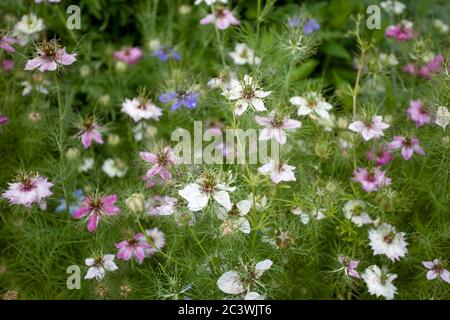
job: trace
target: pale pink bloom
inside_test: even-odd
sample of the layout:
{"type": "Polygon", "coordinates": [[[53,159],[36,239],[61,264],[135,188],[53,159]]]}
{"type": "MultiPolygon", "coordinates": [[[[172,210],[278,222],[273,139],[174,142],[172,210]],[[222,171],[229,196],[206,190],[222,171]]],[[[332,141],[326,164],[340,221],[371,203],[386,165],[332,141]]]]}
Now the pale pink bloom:
{"type": "Polygon", "coordinates": [[[227,29],[230,25],[239,25],[240,22],[233,16],[232,12],[227,9],[222,8],[217,10],[211,14],[209,14],[204,18],[200,20],[200,24],[204,25],[214,23],[218,29],[223,30],[227,29]]]}
{"type": "Polygon", "coordinates": [[[170,170],[169,172],[170,167],[178,163],[178,159],[177,158],[170,147],[166,147],[158,153],[142,152],[139,153],[140,157],[146,162],[152,165],[143,178],[147,183],[146,187],[151,188],[158,182],[165,183],[171,180],[172,176],[170,170]],[[159,175],[160,180],[157,179],[159,175]]]}
{"type": "Polygon", "coordinates": [[[376,165],[376,166],[380,166],[384,165],[388,163],[393,159],[393,155],[385,145],[381,145],[378,149],[374,147],[371,148],[367,153],[367,159],[370,161],[374,161],[376,165]]]}
{"type": "Polygon", "coordinates": [[[426,275],[427,280],[432,280],[438,277],[438,276],[444,281],[449,284],[450,284],[450,272],[444,268],[443,264],[442,263],[439,259],[435,259],[432,261],[423,261],[422,264],[425,268],[429,269],[429,270],[426,275]]]}
{"type": "Polygon", "coordinates": [[[11,45],[18,43],[18,40],[15,38],[6,36],[0,39],[0,48],[6,51],[11,53],[16,52],[15,48],[11,45]]]}
{"type": "Polygon", "coordinates": [[[37,50],[37,56],[27,62],[24,70],[33,70],[38,68],[41,72],[50,71],[55,71],[59,65],[70,65],[76,61],[76,54],[68,54],[65,48],[60,48],[56,42],[49,41],[42,44],[37,50]]]}
{"type": "Polygon", "coordinates": [[[146,237],[140,232],[132,238],[115,244],[115,248],[119,249],[117,256],[118,259],[122,260],[127,261],[134,257],[138,262],[142,263],[146,255],[146,250],[150,250],[154,248],[150,245],[147,241],[146,237]]]}
{"type": "Polygon", "coordinates": [[[5,72],[9,72],[13,70],[15,66],[15,64],[14,60],[8,59],[6,59],[2,61],[2,67],[5,72]]]}
{"type": "Polygon", "coordinates": [[[394,26],[390,26],[387,28],[385,33],[387,38],[393,38],[400,42],[409,40],[413,38],[414,36],[414,31],[412,22],[405,20],[402,21],[402,22],[394,26]]]}
{"type": "Polygon", "coordinates": [[[266,127],[261,132],[259,136],[259,140],[269,140],[273,138],[281,144],[286,144],[286,134],[284,130],[291,130],[295,129],[300,128],[301,122],[296,120],[288,119],[290,118],[285,118],[281,120],[277,119],[275,112],[276,111],[272,111],[267,117],[264,117],[256,115],[255,119],[257,123],[266,127]]]}
{"type": "Polygon", "coordinates": [[[165,234],[156,227],[155,228],[145,230],[147,238],[150,242],[151,247],[149,248],[144,248],[144,251],[147,257],[155,254],[162,249],[165,245],[166,244],[165,239],[165,234]]]}
{"type": "Polygon", "coordinates": [[[369,170],[365,168],[358,168],[354,173],[353,181],[361,183],[363,189],[367,192],[379,191],[383,186],[387,186],[391,184],[391,179],[386,176],[386,172],[381,170],[378,166],[375,169],[369,170]]]}
{"type": "Polygon", "coordinates": [[[158,195],[146,201],[146,206],[147,212],[149,215],[156,216],[165,216],[174,214],[175,212],[176,207],[177,203],[177,199],[167,196],[158,196],[158,195]]]}
{"type": "Polygon", "coordinates": [[[2,125],[6,124],[9,120],[10,119],[6,116],[0,115],[0,125],[2,125]]]}
{"type": "Polygon", "coordinates": [[[441,55],[437,55],[432,58],[432,59],[428,61],[426,65],[420,66],[418,70],[418,75],[423,78],[430,79],[434,73],[437,73],[441,68],[444,61],[444,57],[441,55]]]}
{"type": "Polygon", "coordinates": [[[414,64],[410,63],[403,66],[403,71],[408,74],[414,75],[417,74],[417,68],[414,64]]]}
{"type": "Polygon", "coordinates": [[[53,194],[50,189],[53,185],[53,183],[47,181],[47,178],[39,176],[40,175],[36,174],[31,176],[25,176],[18,181],[12,183],[8,183],[8,190],[2,194],[2,197],[10,201],[10,205],[23,205],[28,208],[34,203],[39,204],[41,208],[45,206],[45,198],[53,194]]]}
{"type": "Polygon", "coordinates": [[[136,122],[137,122],[143,119],[152,119],[158,121],[162,113],[161,109],[154,104],[150,101],[146,99],[141,97],[131,99],[127,99],[122,103],[122,107],[121,111],[127,114],[136,122]]]}
{"type": "Polygon", "coordinates": [[[346,275],[350,276],[357,279],[360,279],[360,274],[356,270],[357,266],[358,268],[359,262],[358,260],[353,260],[348,257],[341,255],[338,258],[339,262],[346,268],[344,268],[346,275]]]}
{"type": "Polygon", "coordinates": [[[369,140],[378,138],[384,135],[382,131],[388,128],[390,126],[382,121],[382,116],[374,116],[369,124],[362,121],[355,121],[350,124],[348,128],[352,131],[360,133],[365,141],[369,141],[369,140]]]}
{"type": "Polygon", "coordinates": [[[431,117],[427,111],[425,110],[423,102],[420,100],[411,100],[407,112],[409,115],[411,120],[415,122],[416,126],[416,127],[420,127],[426,124],[431,124],[431,117]]]}
{"type": "Polygon", "coordinates": [[[121,50],[114,52],[113,56],[116,60],[124,62],[132,65],[136,64],[143,54],[141,49],[138,47],[128,47],[130,48],[125,48],[121,50]]]}
{"type": "Polygon", "coordinates": [[[419,142],[419,140],[415,137],[410,138],[408,137],[399,136],[395,136],[389,146],[390,149],[400,149],[401,147],[401,153],[403,157],[405,160],[409,160],[415,152],[416,153],[421,155],[425,154],[424,150],[420,147],[419,142]]]}
{"type": "Polygon", "coordinates": [[[107,216],[112,216],[116,215],[120,212],[119,208],[115,206],[117,199],[117,195],[110,195],[102,197],[86,197],[82,200],[81,207],[76,210],[73,214],[74,219],[80,219],[86,217],[87,223],[87,229],[90,233],[96,231],[99,222],[102,217],[107,216]]]}
{"type": "Polygon", "coordinates": [[[293,166],[291,166],[285,163],[277,162],[271,159],[270,162],[258,168],[258,172],[263,175],[269,176],[272,181],[277,184],[283,181],[296,181],[296,179],[293,170],[296,168],[293,166]]]}
{"type": "Polygon", "coordinates": [[[81,140],[84,148],[86,149],[90,147],[93,141],[97,142],[99,144],[103,144],[104,142],[99,129],[101,128],[98,124],[92,121],[88,120],[84,122],[84,128],[77,134],[81,136],[81,140]]]}

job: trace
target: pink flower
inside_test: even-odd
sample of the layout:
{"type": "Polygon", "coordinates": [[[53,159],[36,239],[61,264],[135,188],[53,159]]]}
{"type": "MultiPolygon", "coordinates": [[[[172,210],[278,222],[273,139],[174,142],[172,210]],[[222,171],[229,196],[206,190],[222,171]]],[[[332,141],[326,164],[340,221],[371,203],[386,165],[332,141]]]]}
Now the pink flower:
{"type": "Polygon", "coordinates": [[[15,66],[15,64],[14,60],[8,59],[6,59],[2,61],[2,65],[3,69],[5,72],[9,72],[13,70],[15,66]]]}
{"type": "Polygon", "coordinates": [[[262,131],[259,136],[259,140],[269,140],[273,138],[281,144],[286,144],[286,134],[284,130],[290,130],[299,128],[301,125],[301,121],[294,120],[287,118],[281,119],[277,119],[276,115],[273,110],[267,117],[255,116],[255,119],[257,123],[266,127],[262,131]]]}
{"type": "Polygon", "coordinates": [[[6,116],[0,115],[0,125],[2,125],[6,124],[9,120],[10,119],[6,116]]]}
{"type": "Polygon", "coordinates": [[[86,119],[83,123],[83,128],[79,131],[78,135],[80,135],[83,146],[86,149],[90,147],[93,141],[97,142],[99,144],[103,144],[104,142],[99,129],[102,128],[96,123],[90,119],[86,119]]]}
{"type": "Polygon", "coordinates": [[[365,141],[369,141],[373,138],[378,138],[384,135],[382,131],[388,128],[390,126],[382,121],[382,116],[374,116],[371,123],[367,123],[360,121],[356,121],[351,123],[348,128],[352,131],[361,133],[362,136],[365,141]]]}
{"type": "Polygon", "coordinates": [[[417,74],[417,68],[414,64],[410,63],[403,66],[403,71],[408,74],[414,75],[417,74]]]}
{"type": "Polygon", "coordinates": [[[438,72],[440,69],[444,61],[444,57],[440,54],[438,55],[437,55],[427,63],[427,66],[430,71],[434,73],[438,72]]]}
{"type": "Polygon", "coordinates": [[[87,229],[90,233],[96,231],[99,222],[102,216],[112,216],[116,215],[120,212],[119,208],[114,205],[117,200],[117,195],[109,195],[102,197],[86,197],[82,200],[81,207],[76,210],[73,214],[74,219],[79,219],[85,217],[87,218],[87,229]]]}
{"type": "Polygon", "coordinates": [[[174,165],[178,162],[177,158],[170,147],[166,147],[157,154],[148,152],[140,152],[139,154],[142,159],[146,162],[152,165],[152,166],[146,173],[143,180],[147,181],[147,187],[150,188],[159,182],[164,183],[170,181],[172,177],[171,173],[168,169],[173,165],[174,165]],[[158,176],[159,176],[161,180],[157,180],[158,176]]]}
{"type": "Polygon", "coordinates": [[[390,149],[397,149],[401,148],[401,153],[403,157],[405,160],[409,160],[415,152],[416,153],[422,155],[426,154],[425,153],[423,149],[419,146],[419,140],[415,137],[410,138],[408,137],[399,136],[395,136],[389,146],[390,149]]]}
{"type": "Polygon", "coordinates": [[[349,276],[350,276],[354,278],[360,279],[360,277],[359,273],[355,270],[358,266],[359,265],[359,261],[357,260],[353,260],[346,256],[340,255],[338,258],[339,262],[345,267],[345,273],[349,276]]]}
{"type": "Polygon", "coordinates": [[[284,163],[270,159],[270,161],[262,166],[258,168],[258,173],[263,174],[261,175],[269,176],[272,181],[277,184],[283,181],[289,182],[290,181],[296,181],[295,175],[293,171],[296,168],[293,166],[291,166],[286,163],[284,163]]]}
{"type": "Polygon", "coordinates": [[[60,48],[60,46],[56,40],[52,40],[46,43],[46,41],[40,44],[37,49],[37,56],[27,62],[24,70],[33,70],[38,68],[41,72],[50,71],[55,71],[59,65],[70,65],[76,61],[76,54],[68,54],[65,48],[60,48]]]}
{"type": "Polygon", "coordinates": [[[146,238],[143,234],[139,232],[132,238],[115,244],[116,248],[119,249],[117,256],[118,259],[122,260],[127,261],[134,257],[138,262],[142,262],[146,256],[146,250],[152,249],[152,246],[147,242],[146,238]]]}
{"type": "Polygon", "coordinates": [[[389,38],[393,38],[400,42],[409,40],[413,38],[414,36],[414,31],[412,22],[404,20],[402,22],[394,26],[390,26],[386,29],[385,36],[389,38]]]}
{"type": "Polygon", "coordinates": [[[208,15],[199,22],[203,25],[208,24],[215,23],[216,27],[221,30],[225,30],[226,29],[231,25],[239,25],[240,22],[233,15],[228,9],[222,9],[224,8],[216,10],[214,13],[208,15]]]}
{"type": "Polygon", "coordinates": [[[116,60],[124,62],[132,65],[136,64],[143,54],[141,49],[138,47],[128,47],[130,48],[125,48],[121,50],[114,52],[113,56],[116,60]]]}
{"type": "Polygon", "coordinates": [[[380,166],[384,165],[388,163],[393,159],[393,155],[392,154],[385,145],[383,145],[377,149],[374,147],[370,149],[367,153],[367,159],[370,161],[375,161],[376,166],[380,166]]]}
{"type": "Polygon", "coordinates": [[[361,183],[363,189],[367,192],[379,191],[381,187],[391,185],[391,179],[385,175],[387,173],[378,167],[371,170],[364,168],[358,168],[354,173],[353,181],[361,183]]]}
{"type": "Polygon", "coordinates": [[[425,268],[429,269],[429,270],[426,275],[426,276],[428,280],[432,280],[436,278],[438,275],[444,281],[449,284],[450,284],[450,273],[448,270],[444,269],[443,265],[439,259],[435,259],[432,261],[423,261],[422,264],[425,268]]]}
{"type": "Polygon", "coordinates": [[[7,191],[2,194],[2,197],[10,201],[10,205],[17,205],[21,204],[28,208],[34,203],[38,203],[41,207],[45,207],[45,198],[53,194],[50,189],[53,185],[53,183],[47,181],[47,178],[39,176],[38,173],[34,175],[25,175],[19,178],[17,182],[10,183],[7,191]]]}
{"type": "Polygon", "coordinates": [[[426,124],[430,124],[431,122],[431,118],[428,112],[425,110],[423,102],[420,100],[411,100],[407,112],[409,115],[411,120],[415,122],[416,126],[416,127],[420,127],[426,124]]]}
{"type": "Polygon", "coordinates": [[[16,52],[15,48],[11,46],[14,44],[18,43],[17,39],[10,37],[6,36],[0,39],[0,48],[5,50],[6,51],[11,53],[16,52]]]}

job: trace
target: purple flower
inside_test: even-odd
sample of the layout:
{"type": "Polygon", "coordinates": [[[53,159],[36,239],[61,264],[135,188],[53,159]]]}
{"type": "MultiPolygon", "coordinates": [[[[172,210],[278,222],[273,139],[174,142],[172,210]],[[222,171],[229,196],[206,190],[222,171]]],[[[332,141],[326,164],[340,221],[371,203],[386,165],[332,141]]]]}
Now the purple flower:
{"type": "Polygon", "coordinates": [[[2,125],[6,124],[9,120],[7,116],[0,115],[0,125],[2,125]]]}
{"type": "Polygon", "coordinates": [[[426,275],[426,276],[428,280],[432,280],[436,278],[439,275],[441,279],[449,284],[450,284],[450,273],[448,270],[444,269],[443,265],[439,259],[435,259],[432,261],[423,261],[422,264],[425,268],[429,269],[429,270],[426,275]]]}
{"type": "Polygon", "coordinates": [[[300,18],[298,17],[292,17],[288,18],[288,26],[292,28],[296,28],[296,27],[300,26],[301,22],[300,18]]]}
{"type": "Polygon", "coordinates": [[[420,147],[419,142],[419,140],[415,137],[410,138],[408,137],[399,136],[395,136],[389,146],[390,149],[400,149],[401,147],[401,153],[403,157],[405,160],[409,160],[415,152],[416,153],[421,155],[425,154],[424,150],[420,147]]]}
{"type": "Polygon", "coordinates": [[[25,66],[24,70],[29,71],[36,69],[38,69],[42,72],[49,71],[55,71],[59,65],[64,66],[73,64],[76,60],[76,54],[71,54],[67,53],[65,47],[61,48],[57,40],[52,40],[50,41],[45,41],[39,44],[37,49],[36,56],[32,59],[28,60],[25,66]]]}
{"type": "Polygon", "coordinates": [[[118,259],[126,261],[131,259],[133,256],[138,262],[142,262],[146,256],[146,250],[152,249],[152,246],[147,242],[146,238],[143,234],[139,232],[132,238],[128,240],[125,240],[115,244],[116,248],[119,249],[117,256],[118,259]]]}
{"type": "Polygon", "coordinates": [[[318,30],[320,30],[320,25],[315,19],[311,18],[307,20],[307,21],[303,28],[303,32],[307,35],[311,35],[313,33],[318,30]]]}
{"type": "Polygon", "coordinates": [[[359,273],[355,270],[358,266],[359,265],[359,261],[357,260],[353,260],[346,256],[340,255],[338,258],[339,262],[345,267],[345,272],[347,275],[357,279],[360,279],[360,277],[359,273]]]}
{"type": "Polygon", "coordinates": [[[215,23],[215,25],[218,29],[223,30],[227,29],[231,25],[239,25],[239,20],[235,18],[231,11],[227,9],[222,8],[217,10],[213,13],[208,15],[202,19],[200,20],[200,24],[204,25],[207,24],[215,23]]]}
{"type": "Polygon", "coordinates": [[[375,161],[376,166],[380,166],[384,165],[388,163],[393,159],[393,155],[392,154],[385,145],[380,146],[378,149],[374,147],[370,149],[367,153],[367,159],[370,161],[375,161]]]}
{"type": "Polygon", "coordinates": [[[139,153],[140,157],[146,162],[153,166],[145,173],[144,180],[147,181],[147,187],[150,188],[158,182],[164,183],[169,181],[172,177],[171,173],[169,170],[170,167],[177,164],[178,160],[170,147],[166,147],[158,153],[142,152],[139,153]],[[159,176],[161,181],[158,181],[157,176],[159,176]]]}
{"type": "Polygon", "coordinates": [[[53,185],[53,183],[49,182],[46,177],[43,177],[37,174],[33,174],[29,175],[25,175],[17,181],[8,184],[8,190],[2,194],[2,197],[10,201],[10,205],[23,205],[29,209],[33,203],[37,203],[42,208],[46,207],[44,199],[53,194],[50,189],[53,185]]]}
{"type": "Polygon", "coordinates": [[[15,64],[14,60],[8,59],[6,59],[2,61],[2,67],[5,72],[9,72],[13,70],[15,66],[15,64]]]}
{"type": "Polygon", "coordinates": [[[120,61],[133,65],[137,63],[139,59],[141,59],[143,55],[142,50],[138,47],[128,47],[121,50],[114,52],[113,56],[116,60],[120,61]]]}
{"type": "Polygon", "coordinates": [[[416,126],[416,127],[420,127],[426,124],[430,124],[431,122],[431,118],[428,112],[425,110],[423,102],[420,100],[411,100],[407,112],[409,115],[411,120],[415,122],[416,126]]]}
{"type": "Polygon", "coordinates": [[[6,37],[1,38],[0,41],[0,48],[6,51],[11,53],[16,52],[15,48],[11,46],[14,44],[18,43],[18,40],[12,37],[4,36],[6,37]]]}
{"type": "Polygon", "coordinates": [[[102,216],[111,216],[116,215],[120,212],[119,208],[115,206],[117,199],[117,195],[109,195],[102,197],[84,197],[80,208],[78,208],[73,214],[73,216],[76,220],[87,216],[87,228],[90,233],[96,231],[99,221],[102,216]]]}
{"type": "Polygon", "coordinates": [[[181,60],[181,56],[178,52],[173,49],[165,47],[161,47],[154,51],[153,56],[159,57],[158,58],[162,61],[166,61],[170,58],[171,58],[178,61],[181,60]]]}
{"type": "Polygon", "coordinates": [[[360,133],[365,141],[368,141],[372,139],[376,139],[384,135],[382,131],[390,127],[387,123],[382,122],[382,116],[373,116],[371,122],[355,121],[348,126],[349,130],[360,133]]]}
{"type": "Polygon", "coordinates": [[[391,181],[390,177],[386,177],[386,171],[382,171],[379,167],[371,170],[364,168],[358,168],[354,173],[353,181],[361,183],[362,187],[366,192],[370,192],[377,191],[381,189],[381,187],[390,185],[391,181]]]}
{"type": "Polygon", "coordinates": [[[198,100],[198,93],[186,91],[177,91],[175,92],[169,92],[162,94],[158,97],[159,100],[164,103],[168,103],[174,101],[171,108],[173,110],[177,110],[179,107],[184,106],[189,109],[195,108],[197,106],[198,100]]]}
{"type": "Polygon", "coordinates": [[[90,119],[86,119],[83,124],[83,128],[79,131],[78,135],[80,135],[83,146],[86,149],[90,147],[93,141],[97,142],[99,144],[103,144],[104,142],[100,131],[101,127],[96,123],[90,119]]]}

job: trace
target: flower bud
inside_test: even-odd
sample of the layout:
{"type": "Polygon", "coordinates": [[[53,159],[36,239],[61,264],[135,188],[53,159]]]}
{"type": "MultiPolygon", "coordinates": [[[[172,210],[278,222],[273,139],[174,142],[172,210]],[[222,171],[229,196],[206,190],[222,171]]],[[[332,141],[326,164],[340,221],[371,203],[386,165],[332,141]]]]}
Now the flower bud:
{"type": "Polygon", "coordinates": [[[132,212],[139,212],[143,211],[144,205],[144,196],[140,193],[134,193],[124,201],[128,209],[132,212]]]}

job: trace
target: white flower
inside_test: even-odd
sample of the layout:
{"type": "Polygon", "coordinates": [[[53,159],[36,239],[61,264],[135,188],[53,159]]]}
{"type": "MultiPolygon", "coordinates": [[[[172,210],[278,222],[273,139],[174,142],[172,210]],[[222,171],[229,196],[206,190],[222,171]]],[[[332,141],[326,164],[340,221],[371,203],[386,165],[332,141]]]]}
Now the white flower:
{"type": "Polygon", "coordinates": [[[182,189],[177,193],[188,202],[188,206],[189,210],[194,211],[200,211],[206,207],[211,196],[215,201],[228,210],[231,210],[232,206],[228,192],[232,192],[236,189],[234,187],[230,187],[225,184],[215,180],[213,177],[199,179],[196,183],[190,183],[182,189]]]}
{"type": "Polygon", "coordinates": [[[265,300],[265,296],[263,295],[258,294],[260,293],[254,292],[249,292],[245,295],[244,300],[265,300]]]}
{"type": "Polygon", "coordinates": [[[291,119],[287,117],[280,119],[277,118],[275,111],[273,111],[266,117],[255,115],[255,121],[259,124],[265,126],[265,127],[261,132],[259,136],[259,140],[265,141],[273,138],[281,144],[285,144],[287,136],[284,130],[293,130],[301,127],[301,122],[296,120],[291,119]]]}
{"type": "Polygon", "coordinates": [[[258,57],[254,56],[254,51],[250,48],[249,48],[247,44],[243,43],[236,43],[234,52],[230,52],[229,55],[232,59],[235,64],[239,65],[243,65],[247,64],[251,65],[255,64],[258,65],[261,63],[261,59],[258,57]]]}
{"type": "Polygon", "coordinates": [[[39,92],[45,95],[47,95],[49,92],[46,86],[50,83],[44,79],[41,83],[32,84],[30,81],[25,81],[21,82],[21,85],[24,87],[22,92],[22,96],[26,96],[29,94],[34,90],[39,92]]]}
{"type": "Polygon", "coordinates": [[[397,232],[393,226],[386,223],[383,223],[375,229],[373,228],[369,230],[369,235],[370,245],[373,251],[374,255],[384,254],[392,261],[398,260],[402,257],[404,257],[407,252],[407,246],[408,244],[405,240],[405,233],[401,232],[397,232]]]}
{"type": "Polygon", "coordinates": [[[86,172],[92,169],[94,165],[94,158],[86,158],[82,161],[84,162],[78,167],[79,172],[86,172]]]}
{"type": "Polygon", "coordinates": [[[239,81],[236,76],[237,75],[233,72],[229,72],[222,74],[215,78],[210,79],[207,83],[207,86],[212,89],[214,89],[218,88],[222,89],[222,95],[229,99],[232,89],[238,85],[239,85],[239,81]]]}
{"type": "Polygon", "coordinates": [[[309,115],[311,118],[316,119],[315,114],[322,118],[329,118],[330,116],[328,111],[332,109],[332,105],[324,100],[320,93],[314,92],[309,92],[305,97],[295,96],[290,98],[290,103],[298,107],[298,116],[304,116],[309,115]]]}
{"type": "Polygon", "coordinates": [[[441,127],[445,130],[447,126],[450,122],[450,113],[448,109],[444,106],[439,106],[436,114],[436,118],[435,123],[441,127]]]}
{"type": "Polygon", "coordinates": [[[122,107],[121,111],[127,114],[136,122],[140,121],[142,119],[153,119],[157,121],[162,114],[162,110],[148,100],[138,97],[139,98],[127,99],[122,103],[122,107]]]}
{"type": "Polygon", "coordinates": [[[105,172],[110,178],[119,177],[119,178],[125,176],[126,172],[127,172],[128,168],[125,163],[125,162],[119,159],[106,159],[102,167],[103,172],[105,172]]]}
{"type": "Polygon", "coordinates": [[[271,91],[266,91],[260,90],[258,86],[249,75],[245,75],[242,82],[237,83],[228,93],[222,93],[222,95],[227,96],[228,94],[228,99],[232,100],[236,100],[236,107],[234,113],[238,116],[242,115],[246,111],[249,106],[253,107],[257,111],[266,111],[263,99],[270,95],[271,91]]]}
{"type": "Polygon", "coordinates": [[[252,206],[252,200],[245,199],[232,206],[231,210],[228,210],[222,207],[218,207],[218,218],[224,221],[221,225],[222,235],[228,235],[235,232],[237,230],[239,230],[245,234],[249,234],[251,230],[250,224],[246,216],[250,210],[252,206]]]}
{"type": "Polygon", "coordinates": [[[258,168],[258,172],[263,175],[269,176],[272,181],[277,184],[282,181],[296,181],[296,179],[293,171],[296,167],[281,163],[271,159],[268,163],[258,168]]]}
{"type": "Polygon", "coordinates": [[[22,16],[21,20],[14,26],[12,36],[18,37],[21,45],[25,45],[34,35],[36,33],[43,31],[45,27],[43,20],[32,13],[22,16]]]}
{"type": "Polygon", "coordinates": [[[167,196],[154,196],[156,197],[148,199],[145,204],[147,211],[149,215],[157,215],[164,216],[171,215],[175,213],[175,208],[177,204],[177,200],[178,199],[167,196]]]}
{"type": "Polygon", "coordinates": [[[449,30],[449,26],[443,22],[443,21],[439,19],[435,19],[433,22],[433,25],[439,32],[444,34],[448,32],[449,30]]]}
{"type": "Polygon", "coordinates": [[[198,5],[202,3],[203,2],[207,5],[212,5],[219,2],[226,4],[227,2],[227,0],[196,0],[194,4],[194,5],[198,5]]]}
{"type": "Polygon", "coordinates": [[[365,208],[366,206],[364,202],[360,200],[348,200],[344,206],[343,211],[346,218],[351,220],[353,222],[358,226],[360,227],[365,224],[371,224],[373,221],[367,212],[365,212],[365,208]]]}
{"type": "Polygon", "coordinates": [[[380,7],[384,9],[387,13],[389,13],[402,14],[406,7],[402,2],[393,0],[388,0],[380,2],[380,7]]]}
{"type": "Polygon", "coordinates": [[[399,64],[399,62],[395,55],[391,53],[388,54],[384,53],[380,53],[379,56],[379,61],[380,61],[382,65],[391,66],[395,66],[399,64]]]}
{"type": "Polygon", "coordinates": [[[114,262],[115,254],[107,254],[102,257],[96,258],[89,258],[85,260],[85,264],[90,267],[86,275],[85,274],[85,279],[92,279],[94,278],[101,281],[104,277],[107,271],[111,272],[117,270],[118,268],[114,262]]]}
{"type": "Polygon", "coordinates": [[[318,208],[314,209],[310,212],[306,212],[304,211],[300,208],[295,208],[291,210],[292,213],[299,216],[301,221],[304,225],[308,224],[311,218],[318,220],[324,219],[326,217],[323,212],[326,209],[322,208],[318,208]]]}
{"type": "Polygon", "coordinates": [[[368,287],[368,290],[371,295],[376,295],[377,297],[384,296],[387,300],[392,300],[397,292],[397,288],[391,283],[397,278],[397,274],[391,274],[385,269],[381,270],[377,265],[371,265],[366,269],[362,275],[362,279],[363,279],[368,287]]]}

